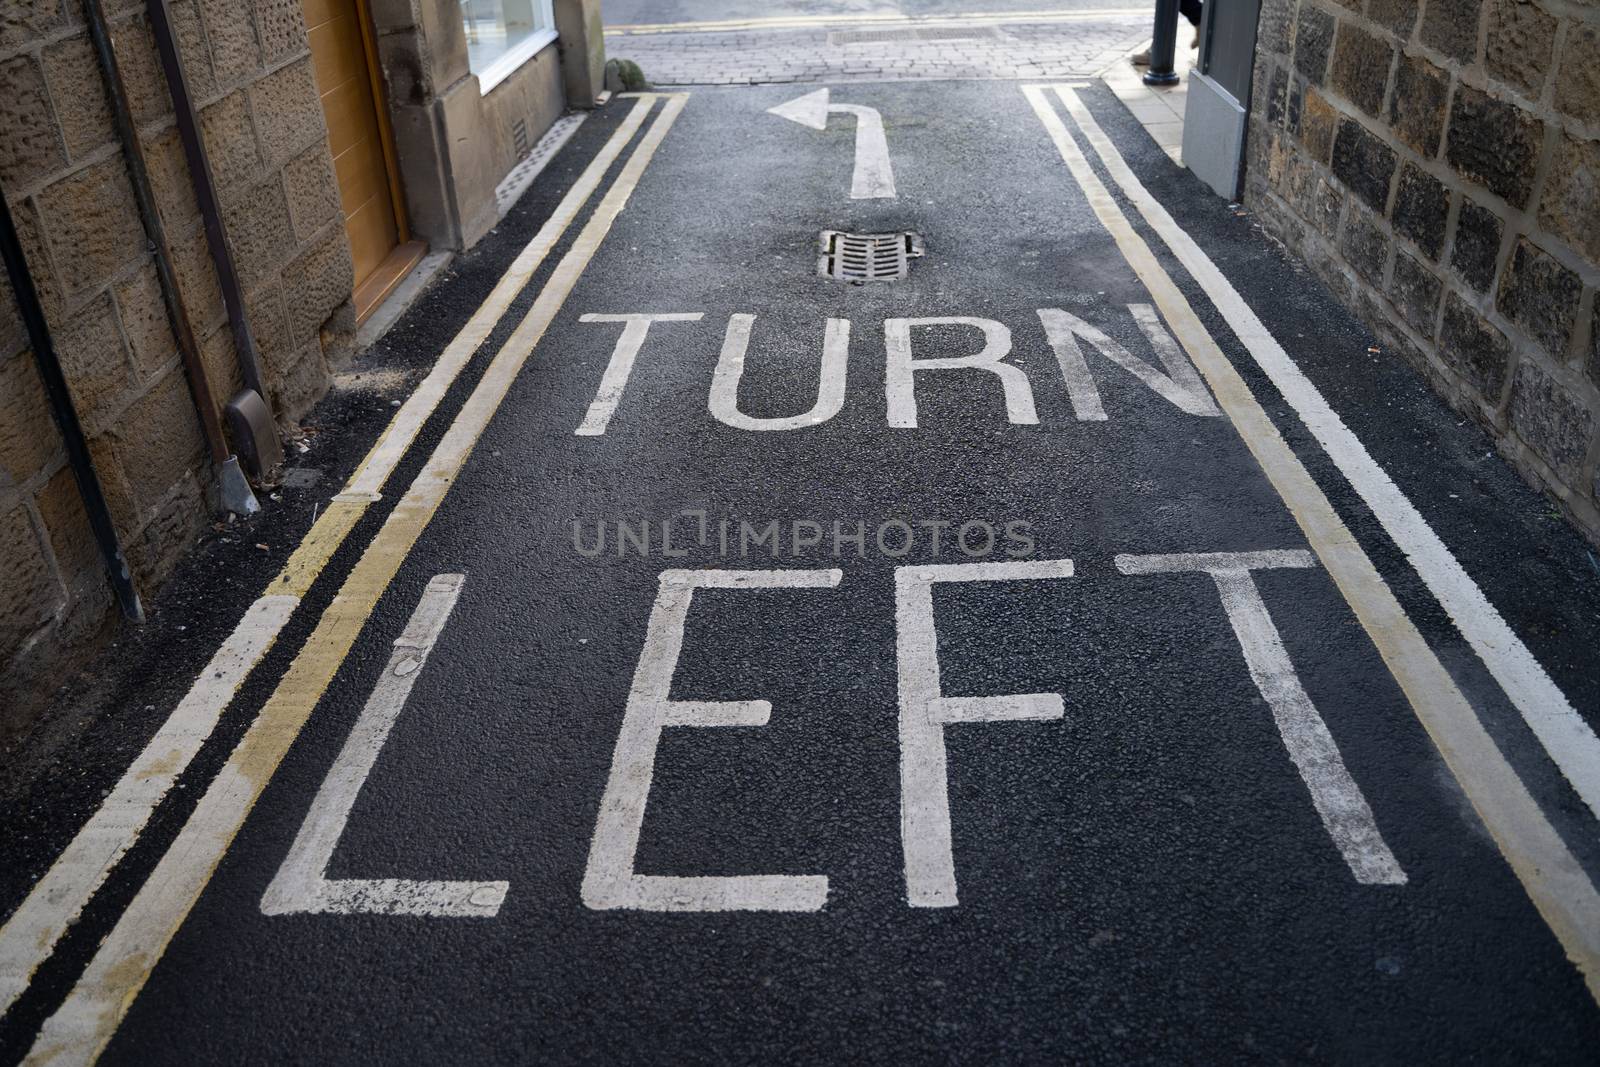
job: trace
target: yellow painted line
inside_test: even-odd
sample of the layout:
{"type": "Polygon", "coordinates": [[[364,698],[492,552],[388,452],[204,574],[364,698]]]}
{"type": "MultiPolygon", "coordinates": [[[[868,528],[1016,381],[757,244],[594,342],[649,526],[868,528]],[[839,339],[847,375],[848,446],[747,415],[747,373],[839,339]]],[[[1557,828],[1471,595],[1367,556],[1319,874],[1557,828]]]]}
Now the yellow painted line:
{"type": "Polygon", "coordinates": [[[91,1064],[108,1043],[170,941],[190,911],[259,796],[340,667],[377,602],[436,511],[510,387],[601,244],[686,101],[685,94],[669,94],[663,108],[515,331],[500,349],[438,445],[363,554],[295,660],[152,873],[112,930],[60,1008],[47,1020],[25,1063],[91,1064]]]}
{"type": "Polygon", "coordinates": [[[394,415],[342,491],[320,515],[285,564],[209,662],[187,694],[146,745],[104,801],[0,929],[0,1015],[28,988],[35,972],[147,825],[148,817],[207,740],[240,685],[273,644],[300,601],[373,501],[463,368],[595,192],[610,166],[642,125],[652,102],[636,105],[438,359],[428,375],[394,415]]]}
{"type": "MultiPolygon", "coordinates": [[[[1373,642],[1424,727],[1529,896],[1596,998],[1600,1002],[1600,894],[1482,725],[1472,707],[1404,611],[1374,565],[1281,435],[1090,165],[1045,95],[1046,86],[1028,85],[1022,90],[1096,213],[1178,337],[1373,642]]],[[[1113,174],[1126,166],[1071,88],[1050,85],[1113,174]]]]}
{"type": "Polygon", "coordinates": [[[790,16],[648,24],[621,24],[603,27],[607,35],[641,35],[754,31],[792,28],[851,27],[861,26],[873,28],[927,27],[974,24],[1059,23],[1130,17],[1150,17],[1151,8],[1090,9],[1067,12],[1042,10],[1013,12],[981,12],[912,16],[891,13],[877,14],[790,16]]]}

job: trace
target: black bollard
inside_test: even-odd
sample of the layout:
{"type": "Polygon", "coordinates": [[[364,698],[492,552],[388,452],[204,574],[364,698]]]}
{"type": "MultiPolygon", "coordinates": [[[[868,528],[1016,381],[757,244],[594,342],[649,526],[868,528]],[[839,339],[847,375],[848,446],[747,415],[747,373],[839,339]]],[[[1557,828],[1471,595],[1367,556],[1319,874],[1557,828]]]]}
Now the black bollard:
{"type": "Polygon", "coordinates": [[[1178,0],[1156,0],[1155,15],[1149,66],[1143,77],[1145,83],[1151,85],[1170,85],[1179,82],[1179,77],[1174,70],[1174,61],[1179,11],[1178,0]]]}

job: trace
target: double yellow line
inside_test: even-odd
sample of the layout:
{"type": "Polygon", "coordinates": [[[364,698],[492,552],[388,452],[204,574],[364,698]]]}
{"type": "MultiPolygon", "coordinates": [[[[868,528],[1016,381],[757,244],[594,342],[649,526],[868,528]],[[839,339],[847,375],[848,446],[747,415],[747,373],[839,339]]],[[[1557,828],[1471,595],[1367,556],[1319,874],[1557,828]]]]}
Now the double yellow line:
{"type": "Polygon", "coordinates": [[[1046,94],[1052,91],[1115,183],[1171,246],[1176,228],[1157,206],[1070,84],[1024,85],[1022,91],[1095,214],[1152,297],[1372,641],[1429,736],[1535,907],[1587,984],[1591,996],[1600,1002],[1600,893],[1478,718],[1476,711],[1413,623],[1367,554],[1283,437],[1093,167],[1046,94]]]}
{"type": "MultiPolygon", "coordinates": [[[[92,1063],[107,1044],[170,941],[187,916],[269,780],[340,667],[379,600],[439,506],[514,381],[602,243],[686,102],[687,94],[643,94],[606,149],[613,160],[659,99],[664,105],[518,327],[499,350],[433,453],[370,543],[286,673],[138,894],[126,909],[63,1004],[44,1025],[26,1063],[92,1063]]],[[[301,545],[281,576],[282,586],[303,592],[376,494],[366,473],[398,461],[387,433],[334,505],[340,511],[301,545]]],[[[563,202],[564,230],[588,196],[563,202]]],[[[591,191],[607,169],[598,158],[585,174],[591,191]]]]}
{"type": "Polygon", "coordinates": [[[554,212],[513,261],[487,297],[436,360],[427,376],[392,418],[344,488],[326,508],[257,601],[248,610],[107,797],[0,929],[0,1016],[27,990],[34,974],[142,832],[154,810],[207,741],[241,684],[271,647],[329,561],[373,502],[461,372],[595,193],[607,172],[640,129],[652,103],[638,103],[572,186],[554,212]]]}

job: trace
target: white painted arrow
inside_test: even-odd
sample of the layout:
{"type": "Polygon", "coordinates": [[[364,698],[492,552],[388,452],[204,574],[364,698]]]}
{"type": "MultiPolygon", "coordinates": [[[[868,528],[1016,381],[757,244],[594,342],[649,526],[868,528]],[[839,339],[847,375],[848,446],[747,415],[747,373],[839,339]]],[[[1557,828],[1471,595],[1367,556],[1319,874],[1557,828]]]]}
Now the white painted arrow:
{"type": "Polygon", "coordinates": [[[817,130],[825,130],[829,113],[843,113],[853,115],[856,121],[855,158],[851,194],[853,199],[896,198],[896,193],[885,134],[879,112],[871,107],[830,103],[830,89],[824,88],[769,109],[771,113],[817,130]]]}

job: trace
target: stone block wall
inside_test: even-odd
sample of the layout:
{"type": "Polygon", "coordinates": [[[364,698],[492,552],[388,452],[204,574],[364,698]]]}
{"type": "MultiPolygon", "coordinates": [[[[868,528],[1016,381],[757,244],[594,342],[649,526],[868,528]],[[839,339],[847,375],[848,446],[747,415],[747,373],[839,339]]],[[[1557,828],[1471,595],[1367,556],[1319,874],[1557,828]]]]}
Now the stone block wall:
{"type": "Polygon", "coordinates": [[[1481,423],[1526,478],[1545,489],[1588,536],[1600,544],[1600,145],[1600,5],[1592,0],[1264,0],[1260,21],[1246,172],[1246,204],[1397,352],[1423,371],[1452,404],[1481,423]]]}
{"type": "MultiPolygon", "coordinates": [[[[136,582],[147,600],[212,510],[206,498],[212,477],[195,412],[79,0],[3,0],[0,4],[0,185],[19,226],[36,286],[136,582]]],[[[274,410],[282,420],[302,415],[329,385],[328,352],[347,348],[353,336],[352,269],[299,0],[172,0],[182,57],[203,130],[274,410]]],[[[0,693],[0,733],[24,693],[57,666],[62,653],[101,629],[116,610],[10,291],[0,275],[0,693]]],[[[242,381],[144,5],[134,0],[103,0],[181,287],[220,407],[242,381]]]]}

